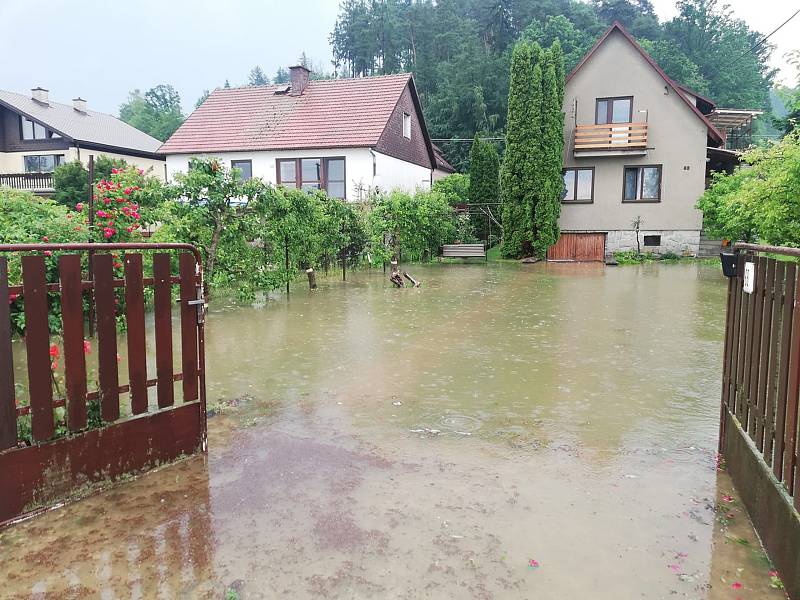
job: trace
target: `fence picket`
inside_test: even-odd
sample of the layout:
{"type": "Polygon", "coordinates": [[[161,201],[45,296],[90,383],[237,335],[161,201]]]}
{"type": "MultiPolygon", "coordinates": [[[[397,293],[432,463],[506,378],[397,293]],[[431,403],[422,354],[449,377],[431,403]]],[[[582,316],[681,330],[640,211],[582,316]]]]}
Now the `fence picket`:
{"type": "Polygon", "coordinates": [[[786,278],[784,289],[780,363],[776,401],[776,409],[774,439],[773,472],[779,482],[783,475],[784,431],[787,401],[787,391],[791,342],[791,333],[793,326],[796,274],[796,266],[793,262],[786,267],[786,278]]]}
{"type": "Polygon", "coordinates": [[[25,333],[32,427],[32,436],[35,441],[45,441],[53,437],[55,430],[53,410],[53,389],[50,350],[48,296],[46,286],[46,274],[45,257],[31,255],[22,257],[24,310],[26,326],[25,333]]]}
{"type": "Polygon", "coordinates": [[[174,402],[173,361],[172,335],[171,292],[171,264],[170,255],[159,253],[154,255],[153,260],[154,287],[155,291],[154,302],[155,316],[156,356],[157,388],[158,408],[172,406],[174,402]]]}
{"type": "Polygon", "coordinates": [[[119,396],[119,379],[117,357],[116,299],[114,289],[113,257],[109,254],[99,254],[93,257],[95,284],[95,299],[97,326],[99,378],[101,405],[101,415],[104,421],[112,422],[118,419],[120,415],[119,396]]]}
{"type": "Polygon", "coordinates": [[[757,258],[755,275],[756,281],[753,296],[753,321],[751,334],[752,338],[751,345],[751,354],[749,358],[750,367],[749,371],[750,375],[749,387],[746,388],[747,400],[743,417],[742,425],[750,434],[751,438],[754,438],[755,421],[757,417],[756,403],[759,378],[759,373],[761,350],[765,281],[765,275],[767,260],[764,256],[757,258]]]}
{"type": "MultiPolygon", "coordinates": [[[[793,308],[793,320],[791,334],[791,346],[785,420],[784,437],[783,480],[787,489],[791,493],[793,489],[794,479],[794,469],[797,435],[798,403],[798,395],[800,395],[800,303],[796,303],[793,308]]],[[[797,290],[794,295],[797,297],[797,290]]]]}
{"type": "Polygon", "coordinates": [[[141,254],[125,254],[125,265],[126,305],[128,364],[131,412],[135,415],[147,412],[148,406],[146,349],[145,314],[143,277],[143,262],[141,254]]]}
{"type": "Polygon", "coordinates": [[[767,393],[765,402],[763,426],[757,441],[758,447],[762,450],[764,458],[768,465],[772,466],[772,455],[775,415],[775,402],[777,383],[777,376],[779,361],[779,342],[781,319],[781,311],[783,299],[783,288],[785,277],[785,263],[781,261],[775,261],[776,265],[773,279],[772,294],[769,358],[766,381],[767,393]]]}
{"type": "Polygon", "coordinates": [[[84,348],[84,320],[81,263],[81,256],[76,254],[67,254],[59,257],[59,272],[61,291],[61,307],[63,330],[63,343],[65,367],[67,420],[70,431],[80,431],[87,426],[87,414],[86,395],[87,391],[86,370],[86,362],[84,348]]]}
{"type": "Polygon", "coordinates": [[[750,418],[751,425],[750,429],[751,437],[760,450],[759,439],[763,430],[766,389],[769,378],[768,370],[772,313],[774,290],[775,261],[763,257],[765,276],[762,283],[761,297],[760,334],[757,370],[758,376],[753,399],[753,406],[750,418]]]}
{"type": "Polygon", "coordinates": [[[7,257],[0,257],[0,451],[15,446],[17,442],[16,409],[16,395],[13,363],[12,340],[12,332],[10,319],[8,269],[7,257]]]}
{"type": "Polygon", "coordinates": [[[197,299],[196,278],[195,270],[196,266],[194,256],[188,253],[182,253],[179,257],[180,291],[181,341],[181,351],[183,378],[183,402],[198,400],[198,346],[197,323],[197,307],[190,305],[189,301],[197,299]]]}

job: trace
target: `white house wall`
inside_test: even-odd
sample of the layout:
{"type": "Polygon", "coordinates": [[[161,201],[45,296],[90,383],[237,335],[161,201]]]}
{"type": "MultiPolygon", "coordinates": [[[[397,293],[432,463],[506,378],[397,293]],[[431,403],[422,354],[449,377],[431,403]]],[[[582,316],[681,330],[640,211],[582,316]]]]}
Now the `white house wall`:
{"type": "Polygon", "coordinates": [[[215,157],[221,160],[227,167],[231,167],[231,161],[246,160],[252,161],[253,176],[262,178],[266,182],[277,184],[277,159],[345,157],[346,198],[351,201],[365,199],[371,189],[376,185],[386,192],[396,188],[413,193],[419,186],[426,190],[430,185],[430,169],[419,166],[372,151],[368,148],[341,149],[235,152],[222,152],[210,154],[176,154],[167,156],[167,178],[172,181],[177,172],[187,172],[190,158],[204,158],[215,157]]]}
{"type": "MultiPolygon", "coordinates": [[[[0,152],[0,173],[7,173],[16,174],[25,172],[24,156],[33,155],[63,155],[65,163],[78,160],[79,151],[75,146],[61,150],[36,150],[21,152],[0,152]]],[[[80,160],[87,167],[90,155],[95,155],[95,160],[102,155],[117,159],[123,159],[129,164],[142,169],[163,181],[165,176],[164,161],[108,152],[102,152],[81,148],[80,153],[80,160]]]]}

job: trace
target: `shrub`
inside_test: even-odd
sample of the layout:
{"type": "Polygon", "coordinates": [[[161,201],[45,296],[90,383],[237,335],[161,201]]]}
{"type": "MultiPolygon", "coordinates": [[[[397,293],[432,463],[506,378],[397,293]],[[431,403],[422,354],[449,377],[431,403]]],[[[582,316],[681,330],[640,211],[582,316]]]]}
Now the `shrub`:
{"type": "Polygon", "coordinates": [[[89,193],[88,172],[80,161],[76,160],[62,164],[56,168],[53,174],[53,183],[55,191],[54,198],[56,202],[63,205],[74,209],[76,204],[88,201],[89,193]]]}
{"type": "Polygon", "coordinates": [[[441,194],[445,197],[449,204],[454,205],[467,204],[470,200],[469,192],[470,190],[470,176],[465,174],[455,173],[433,182],[432,190],[441,194]]]}

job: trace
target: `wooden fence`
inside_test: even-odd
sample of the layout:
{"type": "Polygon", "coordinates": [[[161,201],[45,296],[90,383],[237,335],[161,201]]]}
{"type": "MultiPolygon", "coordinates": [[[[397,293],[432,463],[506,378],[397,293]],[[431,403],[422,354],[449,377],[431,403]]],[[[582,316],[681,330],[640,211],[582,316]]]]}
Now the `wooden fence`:
{"type": "Polygon", "coordinates": [[[800,474],[798,470],[798,443],[800,380],[800,276],[794,258],[800,257],[800,249],[735,244],[735,275],[729,279],[720,422],[720,453],[770,557],[780,573],[790,597],[800,599],[800,520],[796,511],[800,506],[800,474]]]}
{"type": "Polygon", "coordinates": [[[0,491],[0,523],[64,495],[75,484],[137,471],[205,448],[204,307],[201,264],[196,248],[182,244],[46,244],[0,246],[0,341],[0,472],[5,476],[0,491]],[[12,339],[11,305],[24,310],[24,349],[29,403],[19,407],[12,339]],[[155,378],[148,375],[145,314],[145,287],[152,287],[155,328],[155,378]],[[96,325],[97,389],[89,389],[85,352],[88,318],[96,325]],[[180,325],[181,373],[173,372],[172,286],[178,286],[180,325]],[[54,381],[53,358],[61,353],[51,335],[53,319],[60,320],[64,367],[63,396],[54,381]],[[9,284],[9,251],[20,255],[21,285],[9,284]],[[126,349],[118,347],[117,306],[124,306],[127,336],[126,349]],[[89,428],[88,405],[97,402],[102,425],[89,428]],[[18,421],[30,418],[30,440],[19,440],[18,421]],[[127,383],[120,384],[119,351],[127,354],[127,383]],[[145,277],[143,250],[153,250],[152,277],[145,277]],[[181,382],[182,404],[175,407],[174,383],[181,382]],[[53,409],[64,406],[66,416],[63,423],[57,424],[53,409]],[[120,411],[121,396],[128,394],[130,410],[120,411]],[[147,389],[155,387],[156,406],[150,406],[147,389]],[[177,274],[172,273],[173,252],[177,253],[177,274]],[[118,264],[110,252],[121,252],[118,264]],[[54,488],[53,473],[59,484],[54,488]]]}

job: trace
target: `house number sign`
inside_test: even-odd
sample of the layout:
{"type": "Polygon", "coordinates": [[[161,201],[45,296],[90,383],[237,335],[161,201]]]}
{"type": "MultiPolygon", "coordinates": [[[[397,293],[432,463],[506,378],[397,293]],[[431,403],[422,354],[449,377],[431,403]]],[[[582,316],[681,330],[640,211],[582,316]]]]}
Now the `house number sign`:
{"type": "Polygon", "coordinates": [[[754,290],[754,262],[747,262],[744,264],[743,283],[743,290],[745,293],[752,294],[754,290]]]}

